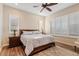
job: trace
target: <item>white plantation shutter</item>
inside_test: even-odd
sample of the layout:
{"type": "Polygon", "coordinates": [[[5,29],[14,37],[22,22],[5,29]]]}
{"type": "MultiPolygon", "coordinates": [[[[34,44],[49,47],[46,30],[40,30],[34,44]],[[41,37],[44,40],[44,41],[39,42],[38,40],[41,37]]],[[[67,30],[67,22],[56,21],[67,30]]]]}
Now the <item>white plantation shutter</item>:
{"type": "Polygon", "coordinates": [[[69,33],[68,28],[68,16],[65,16],[61,17],[61,34],[68,35],[68,31],[69,33]]]}
{"type": "Polygon", "coordinates": [[[10,15],[9,16],[9,36],[13,36],[14,32],[11,30],[17,30],[16,33],[16,35],[19,35],[19,17],[18,16],[10,15]]]}
{"type": "Polygon", "coordinates": [[[72,35],[79,36],[79,13],[73,13],[75,14],[70,14],[69,19],[69,34],[72,35]]]}
{"type": "Polygon", "coordinates": [[[53,20],[51,23],[52,23],[52,26],[49,26],[53,28],[50,28],[50,29],[53,35],[53,33],[55,34],[62,35],[66,35],[75,36],[79,36],[79,12],[75,12],[75,13],[70,14],[58,17],[57,17],[54,19],[53,20]],[[55,32],[53,32],[53,31],[54,31],[55,32]]]}
{"type": "Polygon", "coordinates": [[[55,33],[57,34],[61,34],[61,19],[59,17],[55,19],[55,33]],[[59,31],[59,29],[60,29],[60,30],[59,31]]]}
{"type": "Polygon", "coordinates": [[[51,21],[50,22],[50,33],[53,34],[51,33],[55,34],[55,19],[51,21]]]}

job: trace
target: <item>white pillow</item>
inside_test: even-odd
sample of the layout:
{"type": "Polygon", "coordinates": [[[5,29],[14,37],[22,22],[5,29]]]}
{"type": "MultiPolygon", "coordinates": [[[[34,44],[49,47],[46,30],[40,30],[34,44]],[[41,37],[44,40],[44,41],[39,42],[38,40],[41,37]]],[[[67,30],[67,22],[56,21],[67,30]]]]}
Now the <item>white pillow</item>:
{"type": "Polygon", "coordinates": [[[42,33],[38,31],[34,31],[31,33],[36,34],[40,34],[42,33]]]}
{"type": "Polygon", "coordinates": [[[32,33],[33,32],[27,31],[23,31],[23,35],[31,35],[32,33]]]}

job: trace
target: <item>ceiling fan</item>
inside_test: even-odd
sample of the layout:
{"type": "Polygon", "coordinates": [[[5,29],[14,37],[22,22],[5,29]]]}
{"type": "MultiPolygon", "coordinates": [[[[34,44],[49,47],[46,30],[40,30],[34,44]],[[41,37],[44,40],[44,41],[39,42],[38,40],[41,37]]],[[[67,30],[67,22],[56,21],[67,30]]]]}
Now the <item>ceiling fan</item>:
{"type": "MultiPolygon", "coordinates": [[[[41,12],[45,9],[51,12],[53,10],[48,7],[51,6],[58,4],[59,3],[42,3],[41,7],[43,8],[39,11],[41,12]]],[[[35,7],[39,7],[37,6],[32,6],[35,7]]]]}

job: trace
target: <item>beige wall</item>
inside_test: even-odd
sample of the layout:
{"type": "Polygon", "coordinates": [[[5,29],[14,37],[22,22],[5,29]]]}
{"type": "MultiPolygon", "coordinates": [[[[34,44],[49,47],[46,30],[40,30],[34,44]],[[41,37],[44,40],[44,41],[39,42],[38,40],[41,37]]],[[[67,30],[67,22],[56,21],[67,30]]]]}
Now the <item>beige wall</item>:
{"type": "Polygon", "coordinates": [[[46,17],[45,20],[46,20],[45,25],[45,31],[48,33],[50,33],[50,21],[54,19],[55,17],[59,17],[65,15],[72,13],[77,12],[79,11],[79,4],[77,4],[72,6],[71,6],[62,10],[55,13],[51,15],[46,17]]]}
{"type": "Polygon", "coordinates": [[[9,42],[8,37],[9,39],[9,15],[12,15],[20,17],[19,18],[19,25],[20,29],[39,29],[40,25],[39,24],[40,19],[42,21],[44,21],[44,17],[33,14],[26,12],[25,12],[21,10],[20,10],[7,6],[4,5],[3,10],[4,14],[3,19],[3,24],[4,22],[3,27],[3,46],[8,44],[9,42]]]}

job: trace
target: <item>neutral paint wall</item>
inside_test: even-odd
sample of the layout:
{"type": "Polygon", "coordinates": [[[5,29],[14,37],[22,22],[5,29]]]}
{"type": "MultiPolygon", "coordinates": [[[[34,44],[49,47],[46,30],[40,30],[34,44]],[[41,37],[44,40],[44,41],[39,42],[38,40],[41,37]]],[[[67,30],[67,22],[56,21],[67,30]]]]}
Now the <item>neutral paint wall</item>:
{"type": "MultiPolygon", "coordinates": [[[[8,40],[9,36],[9,15],[12,15],[20,17],[19,18],[19,25],[20,29],[39,29],[40,26],[39,21],[44,21],[44,17],[42,16],[40,16],[26,12],[25,12],[21,10],[20,10],[7,6],[4,5],[3,10],[4,14],[3,19],[3,24],[4,22],[3,27],[3,46],[7,45],[9,42],[9,38],[8,40]]],[[[44,24],[43,25],[44,27],[44,24]]]]}
{"type": "Polygon", "coordinates": [[[3,18],[2,20],[3,14],[3,6],[4,5],[0,4],[0,52],[1,50],[2,45],[1,47],[1,45],[2,41],[1,43],[2,39],[2,27],[3,23],[2,22],[3,18]]]}

